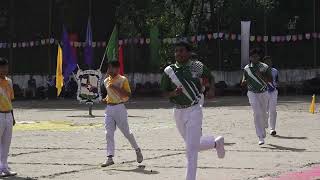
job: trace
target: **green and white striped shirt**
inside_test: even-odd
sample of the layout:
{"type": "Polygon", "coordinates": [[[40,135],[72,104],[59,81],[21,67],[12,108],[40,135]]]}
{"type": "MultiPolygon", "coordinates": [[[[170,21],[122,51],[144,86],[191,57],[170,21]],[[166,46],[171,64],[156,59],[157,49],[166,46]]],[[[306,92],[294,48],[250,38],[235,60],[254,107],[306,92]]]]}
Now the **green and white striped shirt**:
{"type": "Polygon", "coordinates": [[[161,90],[168,92],[174,91],[178,87],[182,87],[183,93],[180,95],[170,98],[170,101],[175,104],[183,106],[192,105],[198,103],[201,97],[202,91],[201,81],[200,78],[207,78],[211,81],[213,77],[207,67],[203,65],[200,61],[188,61],[187,63],[183,64],[176,63],[169,66],[165,68],[164,73],[161,80],[161,90]]]}
{"type": "Polygon", "coordinates": [[[271,77],[271,68],[267,65],[263,63],[259,62],[255,64],[251,63],[245,66],[244,70],[244,74],[243,79],[246,80],[247,84],[248,91],[250,91],[256,93],[261,93],[267,91],[267,77],[271,77]]]}

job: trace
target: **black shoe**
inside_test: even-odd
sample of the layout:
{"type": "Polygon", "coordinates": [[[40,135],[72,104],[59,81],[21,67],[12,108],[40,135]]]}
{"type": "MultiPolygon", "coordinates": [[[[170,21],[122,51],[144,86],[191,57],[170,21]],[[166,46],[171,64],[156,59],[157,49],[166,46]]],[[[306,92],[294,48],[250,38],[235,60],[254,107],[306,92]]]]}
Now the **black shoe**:
{"type": "Polygon", "coordinates": [[[142,153],[141,154],[141,149],[139,148],[137,149],[136,150],[137,162],[140,163],[142,163],[143,159],[144,159],[142,153]]]}
{"type": "Polygon", "coordinates": [[[277,132],[275,130],[271,130],[270,133],[271,136],[276,136],[277,132]]]}

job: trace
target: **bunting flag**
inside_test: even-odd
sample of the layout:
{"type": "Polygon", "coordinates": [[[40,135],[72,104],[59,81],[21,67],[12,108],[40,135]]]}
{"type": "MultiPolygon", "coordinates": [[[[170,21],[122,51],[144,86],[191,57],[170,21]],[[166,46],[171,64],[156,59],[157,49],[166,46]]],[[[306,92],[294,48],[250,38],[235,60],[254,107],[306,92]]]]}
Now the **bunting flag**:
{"type": "Polygon", "coordinates": [[[150,29],[150,68],[159,67],[160,65],[160,58],[159,51],[161,46],[161,42],[159,38],[159,31],[158,27],[155,26],[150,29]]]}
{"type": "Polygon", "coordinates": [[[89,16],[88,20],[86,34],[86,41],[84,52],[84,54],[85,58],[84,56],[85,63],[89,68],[90,70],[93,64],[93,45],[92,34],[91,23],[91,19],[89,16]]]}
{"type": "Polygon", "coordinates": [[[109,40],[106,50],[107,57],[108,61],[113,61],[118,60],[118,33],[117,26],[115,26],[109,40]]]}
{"type": "MultiPolygon", "coordinates": [[[[75,51],[75,48],[84,48],[85,54],[85,61],[87,65],[92,65],[93,59],[93,48],[105,48],[108,44],[104,41],[92,41],[92,31],[90,22],[88,22],[86,40],[83,42],[78,41],[78,38],[72,38],[70,33],[69,40],[69,44],[72,49],[74,58],[77,59],[75,51]]],[[[277,43],[292,42],[296,42],[304,40],[320,40],[320,33],[315,32],[313,33],[309,33],[290,35],[253,35],[248,39],[252,42],[264,43],[267,42],[277,43]]],[[[60,43],[62,45],[64,44],[64,40],[55,39],[51,37],[51,38],[27,41],[15,42],[0,42],[0,48],[30,48],[49,45],[52,46],[56,46],[60,43]]],[[[180,37],[183,39],[187,39],[195,43],[208,40],[236,40],[241,41],[241,34],[223,33],[210,33],[206,35],[197,35],[189,37],[180,37]]],[[[138,45],[151,44],[151,38],[143,37],[134,37],[130,38],[118,40],[118,44],[126,45],[131,44],[138,45]]],[[[168,44],[173,44],[177,43],[176,38],[170,38],[166,37],[159,40],[163,43],[168,44]]]]}
{"type": "Polygon", "coordinates": [[[73,53],[72,52],[72,46],[71,48],[69,37],[66,29],[63,26],[63,36],[62,40],[63,46],[63,75],[65,79],[69,79],[68,78],[73,72],[76,68],[77,67],[77,63],[73,53]]]}
{"type": "Polygon", "coordinates": [[[64,83],[63,84],[64,79],[62,71],[63,63],[63,53],[61,48],[59,44],[58,47],[57,59],[56,74],[56,80],[57,96],[59,96],[61,94],[62,88],[63,87],[64,83]]]}

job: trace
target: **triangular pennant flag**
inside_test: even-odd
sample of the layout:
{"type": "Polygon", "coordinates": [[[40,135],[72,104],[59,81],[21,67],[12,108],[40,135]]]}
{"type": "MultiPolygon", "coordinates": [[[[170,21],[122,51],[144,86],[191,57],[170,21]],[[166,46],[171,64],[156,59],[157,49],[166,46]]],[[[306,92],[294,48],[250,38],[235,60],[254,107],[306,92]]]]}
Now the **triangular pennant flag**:
{"type": "Polygon", "coordinates": [[[297,40],[297,35],[292,35],[292,40],[295,41],[297,40]]]}
{"type": "Polygon", "coordinates": [[[176,44],[177,40],[177,38],[172,38],[172,43],[175,44],[176,44]]]}
{"type": "Polygon", "coordinates": [[[212,34],[208,33],[210,34],[207,34],[208,39],[211,40],[212,38],[212,34]]]}
{"type": "Polygon", "coordinates": [[[315,40],[316,39],[318,35],[315,31],[313,34],[312,32],[312,36],[315,40]]]}
{"type": "Polygon", "coordinates": [[[150,44],[151,40],[150,38],[147,38],[146,41],[147,44],[150,44]]]}
{"type": "Polygon", "coordinates": [[[231,37],[232,40],[235,40],[237,38],[236,34],[232,34],[231,37]]]}
{"type": "Polygon", "coordinates": [[[218,33],[213,33],[213,38],[216,39],[218,38],[218,33]]]}
{"type": "Polygon", "coordinates": [[[311,37],[311,34],[310,33],[306,33],[305,36],[308,41],[311,37]]]}
{"type": "Polygon", "coordinates": [[[230,34],[226,33],[225,32],[225,36],[224,36],[226,40],[229,40],[230,34]]]}
{"type": "Polygon", "coordinates": [[[289,42],[291,40],[292,36],[291,35],[287,35],[286,38],[287,41],[289,42]]]}
{"type": "Polygon", "coordinates": [[[298,35],[298,40],[303,40],[303,35],[301,34],[298,35]]]}
{"type": "Polygon", "coordinates": [[[163,38],[163,43],[167,43],[167,38],[165,38],[164,40],[163,38]]]}
{"type": "Polygon", "coordinates": [[[257,42],[261,42],[262,40],[262,36],[257,36],[257,42]]]}
{"type": "Polygon", "coordinates": [[[265,41],[263,42],[268,42],[269,38],[269,36],[264,36],[263,40],[265,41]]]}
{"type": "Polygon", "coordinates": [[[202,40],[201,35],[199,35],[198,34],[197,39],[198,42],[202,40]]]}
{"type": "Polygon", "coordinates": [[[192,36],[191,39],[192,42],[196,42],[196,36],[192,36]]]}
{"type": "Polygon", "coordinates": [[[224,34],[225,33],[220,32],[219,34],[219,38],[222,38],[224,34]]]}
{"type": "Polygon", "coordinates": [[[241,34],[238,34],[237,40],[238,39],[240,42],[241,40],[241,34]]]}
{"type": "Polygon", "coordinates": [[[144,43],[144,38],[140,38],[140,44],[143,45],[144,43]]]}
{"type": "Polygon", "coordinates": [[[255,41],[255,36],[250,36],[250,40],[251,42],[255,41]]]}

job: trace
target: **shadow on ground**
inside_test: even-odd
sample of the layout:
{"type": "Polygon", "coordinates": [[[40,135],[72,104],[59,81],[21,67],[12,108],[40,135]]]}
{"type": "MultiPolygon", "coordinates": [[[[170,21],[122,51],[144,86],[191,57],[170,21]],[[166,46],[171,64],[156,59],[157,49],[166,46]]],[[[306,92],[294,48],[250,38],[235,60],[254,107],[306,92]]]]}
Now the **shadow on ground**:
{"type": "MultiPolygon", "coordinates": [[[[81,104],[77,101],[68,99],[69,100],[41,100],[19,101],[14,101],[14,108],[27,109],[37,109],[40,111],[44,110],[45,111],[65,111],[84,110],[88,110],[88,106],[85,104],[81,104]]],[[[171,109],[173,106],[167,99],[158,97],[152,98],[133,98],[125,105],[129,109],[160,109],[158,108],[167,109],[171,109]]],[[[212,99],[206,99],[205,107],[222,107],[226,106],[230,107],[235,106],[249,106],[248,100],[246,96],[227,96],[223,97],[216,97],[212,99]]],[[[278,105],[285,104],[291,104],[310,103],[310,97],[302,96],[290,96],[286,97],[279,97],[278,105]]],[[[94,104],[93,110],[104,110],[106,105],[104,104],[94,104]]]]}
{"type": "Polygon", "coordinates": [[[295,137],[283,136],[277,135],[273,137],[275,137],[281,139],[307,139],[307,137],[295,137]]]}
{"type": "Polygon", "coordinates": [[[131,172],[150,175],[157,174],[159,174],[159,172],[154,170],[145,170],[146,166],[142,165],[138,166],[137,168],[133,169],[123,170],[125,169],[110,169],[108,170],[123,172],[131,172]]]}
{"type": "Polygon", "coordinates": [[[306,151],[306,149],[302,149],[296,148],[287,147],[271,144],[267,144],[272,147],[261,147],[265,149],[276,150],[290,151],[294,152],[302,152],[306,151]]]}

